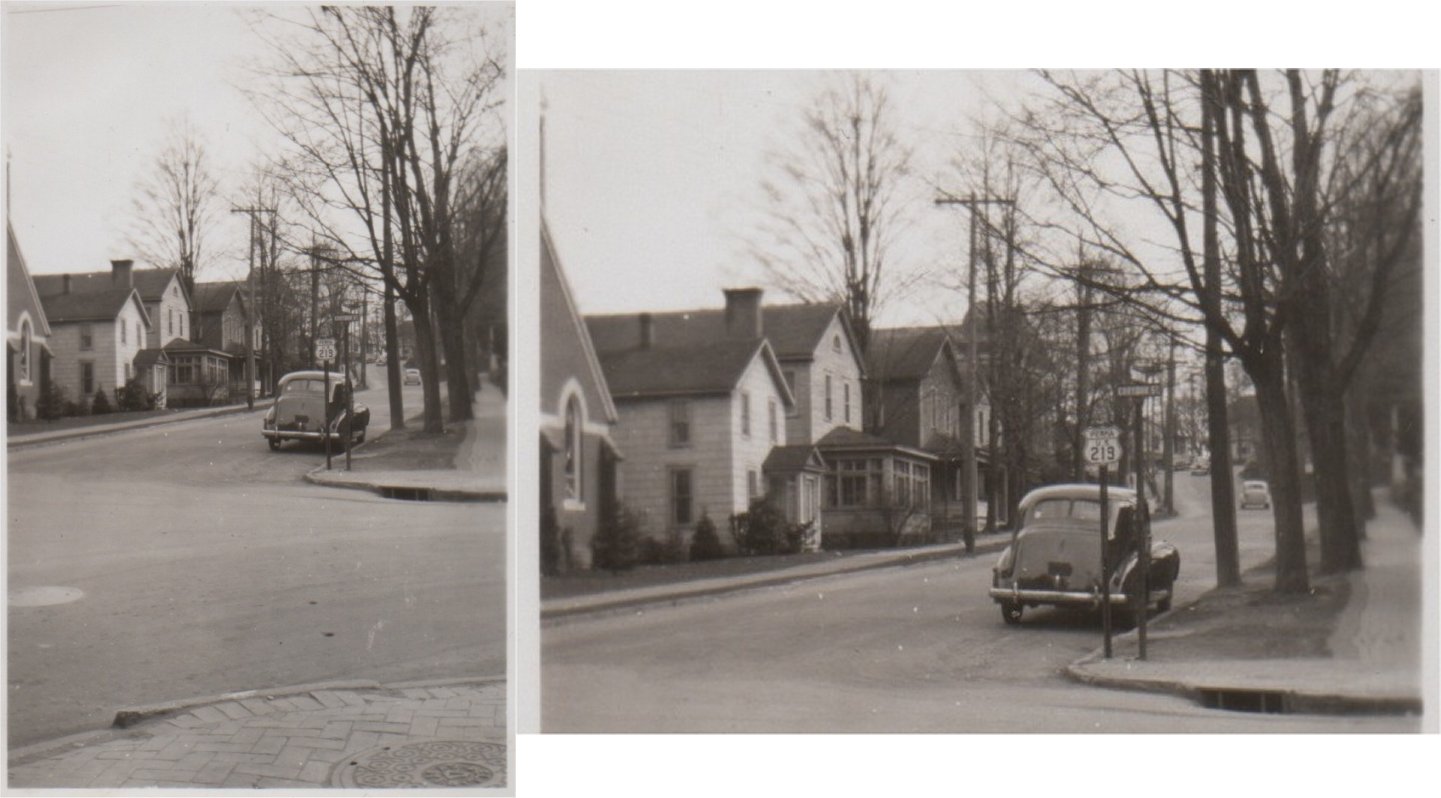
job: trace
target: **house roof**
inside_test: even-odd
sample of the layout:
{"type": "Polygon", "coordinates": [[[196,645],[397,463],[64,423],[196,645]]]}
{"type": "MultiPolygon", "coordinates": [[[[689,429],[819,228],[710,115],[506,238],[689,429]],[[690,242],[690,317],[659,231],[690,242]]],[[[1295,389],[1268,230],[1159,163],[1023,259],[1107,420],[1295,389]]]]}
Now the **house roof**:
{"type": "Polygon", "coordinates": [[[845,427],[836,427],[816,442],[816,447],[823,451],[834,451],[843,450],[866,451],[892,450],[901,451],[920,458],[932,460],[936,459],[934,454],[896,443],[876,435],[845,427]]]}
{"type": "MultiPolygon", "coordinates": [[[[64,281],[67,276],[70,280],[70,294],[103,293],[118,288],[112,271],[41,275],[34,278],[40,296],[46,298],[64,293],[64,281]]],[[[131,270],[131,284],[143,302],[159,300],[177,273],[176,269],[151,268],[131,270]]]]}
{"type": "Polygon", "coordinates": [[[950,331],[944,326],[875,329],[871,331],[867,355],[867,371],[870,376],[881,381],[916,380],[924,378],[931,370],[936,360],[950,347],[950,331]]]}
{"type": "Polygon", "coordinates": [[[763,339],[722,339],[693,345],[626,349],[598,354],[607,385],[615,399],[718,394],[728,393],[734,389],[753,360],[758,356],[764,358],[788,407],[794,403],[769,344],[763,339]]]}
{"type": "MultiPolygon", "coordinates": [[[[229,305],[235,295],[241,291],[241,283],[237,281],[220,281],[216,282],[196,283],[195,294],[193,298],[194,308],[198,313],[222,313],[229,305]]],[[[241,293],[241,300],[243,305],[243,293],[241,293]]]]}
{"type": "MultiPolygon", "coordinates": [[[[808,359],[812,357],[832,319],[843,312],[839,304],[790,304],[762,306],[762,330],[779,360],[808,359]]],[[[726,335],[725,309],[696,309],[651,314],[655,341],[658,348],[683,347],[716,340],[726,335]]],[[[639,347],[639,313],[587,316],[586,321],[597,351],[602,353],[639,347]]],[[[855,341],[848,324],[842,324],[855,349],[855,341]]]]}
{"type": "Polygon", "coordinates": [[[587,367],[600,395],[599,399],[605,420],[612,425],[619,419],[604,370],[600,363],[594,342],[591,337],[589,326],[582,318],[575,301],[572,289],[550,231],[547,219],[542,214],[541,227],[542,264],[551,267],[549,273],[554,275],[567,309],[569,319],[574,326],[576,335],[581,344],[587,367]]]}
{"type": "Polygon", "coordinates": [[[153,366],[159,364],[169,364],[169,359],[162,348],[147,348],[139,351],[133,361],[136,368],[141,369],[153,366]]]}
{"type": "Polygon", "coordinates": [[[815,446],[810,444],[799,444],[773,447],[763,463],[763,469],[768,472],[793,472],[805,470],[824,471],[826,467],[815,446]]]}
{"type": "Polygon", "coordinates": [[[51,295],[42,294],[42,299],[47,317],[52,323],[101,320],[106,321],[115,319],[125,304],[134,299],[148,322],[148,316],[145,312],[137,294],[133,288],[116,286],[108,289],[77,293],[58,293],[51,295]]]}
{"type": "Polygon", "coordinates": [[[18,331],[21,313],[32,313],[33,335],[42,339],[51,335],[46,313],[13,229],[7,220],[7,286],[8,326],[18,331]]]}

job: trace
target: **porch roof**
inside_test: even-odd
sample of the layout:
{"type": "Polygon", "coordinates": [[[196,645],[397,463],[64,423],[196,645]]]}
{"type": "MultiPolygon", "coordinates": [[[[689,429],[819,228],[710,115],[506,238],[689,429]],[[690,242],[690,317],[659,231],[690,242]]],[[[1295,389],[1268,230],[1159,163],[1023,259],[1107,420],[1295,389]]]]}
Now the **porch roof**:
{"type": "Polygon", "coordinates": [[[792,472],[807,471],[822,472],[826,471],[824,462],[815,446],[808,444],[778,446],[771,449],[763,464],[763,470],[767,472],[792,472]]]}

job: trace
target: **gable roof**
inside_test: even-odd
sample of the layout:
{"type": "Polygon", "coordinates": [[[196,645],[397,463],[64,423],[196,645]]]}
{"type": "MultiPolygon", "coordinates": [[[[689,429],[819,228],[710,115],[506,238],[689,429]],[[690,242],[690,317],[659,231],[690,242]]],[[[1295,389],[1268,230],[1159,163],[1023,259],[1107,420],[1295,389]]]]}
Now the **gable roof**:
{"type": "MultiPolygon", "coordinates": [[[[762,329],[778,360],[810,359],[820,344],[822,337],[834,318],[841,316],[843,329],[854,351],[858,351],[854,335],[839,304],[762,305],[762,329]]],[[[708,309],[651,313],[655,344],[662,348],[689,346],[719,339],[726,335],[725,309],[708,309]]],[[[638,313],[587,316],[586,321],[598,352],[624,350],[640,346],[638,313]]]]}
{"type": "Polygon", "coordinates": [[[763,464],[763,470],[768,472],[825,471],[825,462],[813,444],[795,444],[772,447],[763,464]]]}
{"type": "MultiPolygon", "coordinates": [[[[67,276],[70,280],[70,294],[103,293],[118,288],[111,271],[40,275],[35,278],[37,289],[43,298],[64,293],[64,281],[67,276]]],[[[176,278],[179,270],[162,268],[134,269],[131,273],[131,285],[143,301],[156,301],[161,298],[172,280],[176,278]]]]}
{"type": "Polygon", "coordinates": [[[194,311],[201,313],[223,313],[230,303],[233,297],[238,294],[242,305],[244,304],[244,296],[241,290],[241,281],[217,281],[217,282],[196,283],[194,297],[192,298],[194,311]]]}
{"type": "Polygon", "coordinates": [[[21,312],[31,312],[33,327],[32,335],[42,338],[48,337],[50,333],[48,318],[34,282],[20,248],[13,228],[7,219],[7,250],[6,254],[7,274],[7,300],[8,312],[7,325],[18,330],[21,312]]]}
{"type": "Polygon", "coordinates": [[[908,446],[902,445],[873,434],[845,427],[835,427],[815,443],[816,447],[821,450],[823,454],[848,451],[859,452],[886,451],[897,451],[924,459],[933,460],[938,459],[934,454],[908,446]]]}
{"type": "Polygon", "coordinates": [[[185,292],[184,281],[178,279],[179,270],[174,268],[149,268],[132,271],[132,277],[133,285],[143,301],[149,302],[161,300],[173,279],[179,284],[181,292],[185,292]]]}
{"type": "MultiPolygon", "coordinates": [[[[867,354],[867,371],[872,378],[883,381],[920,380],[929,374],[938,358],[954,356],[954,347],[950,339],[950,332],[943,326],[872,329],[867,354]]],[[[956,361],[951,359],[952,367],[956,367],[956,361]]]]}
{"type": "Polygon", "coordinates": [[[794,397],[790,392],[773,351],[765,339],[722,339],[702,343],[643,348],[639,347],[602,353],[597,356],[614,399],[629,399],[727,394],[735,389],[752,362],[758,357],[762,358],[788,409],[794,405],[794,397]]]}
{"type": "Polygon", "coordinates": [[[149,316],[135,289],[126,287],[115,287],[106,290],[80,293],[59,293],[42,297],[47,318],[53,323],[88,321],[110,321],[116,318],[126,303],[134,300],[146,324],[150,324],[149,316]]]}
{"type": "Polygon", "coordinates": [[[550,233],[546,218],[542,214],[541,227],[542,267],[550,267],[547,273],[554,277],[558,285],[576,334],[581,344],[587,367],[600,395],[599,399],[607,422],[613,424],[619,419],[604,370],[601,364],[587,323],[583,321],[575,301],[569,282],[550,233]]]}

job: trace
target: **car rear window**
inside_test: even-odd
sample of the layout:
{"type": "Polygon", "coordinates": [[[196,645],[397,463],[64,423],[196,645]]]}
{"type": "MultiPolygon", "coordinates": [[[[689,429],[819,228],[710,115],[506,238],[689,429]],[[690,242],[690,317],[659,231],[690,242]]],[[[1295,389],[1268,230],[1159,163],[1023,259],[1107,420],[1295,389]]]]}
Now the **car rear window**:
{"type": "Polygon", "coordinates": [[[318,396],[324,396],[324,382],[317,380],[295,380],[286,384],[283,393],[287,395],[297,395],[312,394],[318,396]]]}
{"type": "Polygon", "coordinates": [[[1100,517],[1100,506],[1098,501],[1082,499],[1064,499],[1059,498],[1041,500],[1032,508],[1029,521],[1052,520],[1070,518],[1081,520],[1097,521],[1100,517]]]}

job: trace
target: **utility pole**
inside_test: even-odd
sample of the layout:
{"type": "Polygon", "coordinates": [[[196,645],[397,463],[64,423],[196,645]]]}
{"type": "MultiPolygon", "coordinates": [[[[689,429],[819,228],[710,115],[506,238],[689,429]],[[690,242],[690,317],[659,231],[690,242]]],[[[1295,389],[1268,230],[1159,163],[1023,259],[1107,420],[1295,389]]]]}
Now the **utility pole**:
{"type": "Polygon", "coordinates": [[[245,324],[245,388],[247,408],[253,409],[255,396],[254,385],[256,370],[254,346],[254,338],[256,306],[255,268],[256,240],[256,213],[275,213],[275,209],[263,208],[242,208],[232,207],[231,213],[243,213],[249,216],[249,270],[247,276],[247,310],[245,324]]]}
{"type": "Polygon", "coordinates": [[[1169,516],[1175,516],[1174,495],[1174,442],[1176,422],[1175,403],[1175,339],[1170,339],[1168,347],[1167,372],[1167,382],[1164,417],[1163,463],[1164,471],[1164,512],[1169,516]]]}
{"type": "Polygon", "coordinates": [[[975,441],[976,428],[978,359],[977,350],[977,327],[979,320],[975,310],[976,250],[976,207],[985,205],[1013,203],[1013,199],[978,197],[972,192],[965,198],[939,197],[934,200],[935,205],[965,205],[970,211],[967,290],[968,294],[968,313],[972,321],[968,339],[968,368],[965,411],[966,427],[961,437],[963,469],[963,509],[962,530],[967,554],[974,553],[976,528],[976,505],[978,486],[975,441]]]}

